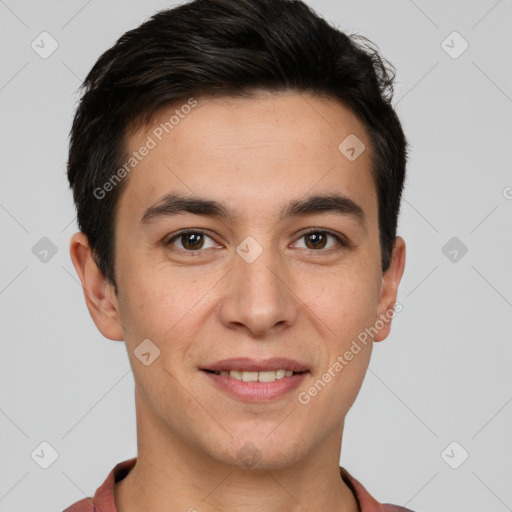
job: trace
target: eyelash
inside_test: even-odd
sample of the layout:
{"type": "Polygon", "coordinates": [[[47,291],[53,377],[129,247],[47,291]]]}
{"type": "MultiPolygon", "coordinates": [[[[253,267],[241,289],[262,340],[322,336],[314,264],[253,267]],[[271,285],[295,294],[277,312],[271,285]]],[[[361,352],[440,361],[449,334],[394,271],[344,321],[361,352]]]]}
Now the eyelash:
{"type": "MultiPolygon", "coordinates": [[[[299,240],[313,233],[324,234],[329,235],[335,239],[340,246],[336,248],[322,249],[317,250],[310,249],[311,252],[326,253],[337,252],[343,249],[350,247],[351,245],[349,241],[340,235],[329,230],[317,228],[310,228],[302,233],[297,240],[299,240]]],[[[188,234],[201,234],[213,240],[213,238],[204,231],[200,229],[186,229],[179,232],[163,243],[166,247],[172,245],[173,242],[182,236],[188,234]]],[[[189,250],[177,248],[179,251],[189,253],[189,254],[200,253],[208,249],[189,250]]]]}

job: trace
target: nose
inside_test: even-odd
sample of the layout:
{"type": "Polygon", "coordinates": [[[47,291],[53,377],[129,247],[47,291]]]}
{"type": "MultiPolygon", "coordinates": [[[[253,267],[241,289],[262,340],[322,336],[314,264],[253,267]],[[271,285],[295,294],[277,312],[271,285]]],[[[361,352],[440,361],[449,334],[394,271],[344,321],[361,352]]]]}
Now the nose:
{"type": "Polygon", "coordinates": [[[271,249],[265,249],[253,262],[237,255],[234,260],[234,267],[225,278],[229,280],[225,289],[225,293],[219,302],[218,314],[223,325],[228,328],[241,330],[254,337],[261,337],[273,335],[293,325],[296,321],[298,314],[298,305],[299,301],[293,290],[290,273],[285,261],[281,260],[271,249]]]}

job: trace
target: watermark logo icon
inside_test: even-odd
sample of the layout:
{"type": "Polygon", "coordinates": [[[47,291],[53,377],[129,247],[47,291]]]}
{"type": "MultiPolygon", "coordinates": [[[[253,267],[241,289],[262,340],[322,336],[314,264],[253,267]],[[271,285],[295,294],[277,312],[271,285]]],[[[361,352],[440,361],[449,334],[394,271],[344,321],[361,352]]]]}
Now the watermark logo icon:
{"type": "Polygon", "coordinates": [[[43,31],[33,40],[31,44],[31,48],[43,59],[47,59],[57,50],[59,45],[57,41],[47,31],[43,31]]]}
{"type": "Polygon", "coordinates": [[[456,59],[460,57],[467,49],[469,47],[469,43],[465,40],[459,32],[453,30],[441,43],[441,47],[452,59],[456,59]]]}
{"type": "Polygon", "coordinates": [[[468,251],[468,247],[457,237],[452,237],[441,249],[442,253],[453,263],[458,263],[465,255],[468,251]]]}
{"type": "Polygon", "coordinates": [[[242,241],[237,247],[236,252],[248,263],[252,263],[262,254],[263,250],[261,246],[253,237],[249,236],[242,241]]]}
{"type": "Polygon", "coordinates": [[[456,441],[452,441],[441,453],[441,458],[453,469],[457,469],[469,458],[469,454],[461,444],[456,441]]]}
{"type": "Polygon", "coordinates": [[[160,350],[157,345],[153,343],[150,339],[144,339],[134,350],[134,355],[146,366],[151,365],[160,355],[160,350]]]}
{"type": "Polygon", "coordinates": [[[31,454],[31,458],[43,469],[48,469],[57,459],[59,455],[56,449],[47,441],[43,441],[33,450],[31,454]]]}
{"type": "Polygon", "coordinates": [[[32,248],[32,252],[42,263],[46,263],[51,260],[58,250],[56,245],[47,237],[42,237],[32,248]]]}
{"type": "Polygon", "coordinates": [[[350,134],[339,144],[338,148],[341,153],[350,161],[354,161],[365,151],[366,147],[364,143],[354,134],[350,134]]]}
{"type": "Polygon", "coordinates": [[[262,457],[262,453],[252,442],[248,442],[238,451],[237,455],[237,459],[247,467],[251,467],[255,465],[262,457]]]}

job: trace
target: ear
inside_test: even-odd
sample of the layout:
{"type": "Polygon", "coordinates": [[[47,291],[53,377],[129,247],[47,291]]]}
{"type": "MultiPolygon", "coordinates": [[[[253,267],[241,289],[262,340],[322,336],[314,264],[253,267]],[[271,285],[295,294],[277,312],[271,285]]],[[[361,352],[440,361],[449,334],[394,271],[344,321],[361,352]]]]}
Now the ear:
{"type": "Polygon", "coordinates": [[[94,322],[99,331],[107,338],[113,340],[120,341],[124,339],[123,331],[120,322],[118,308],[118,303],[113,286],[101,272],[96,264],[86,236],[79,231],[72,236],[70,244],[70,254],[73,264],[81,282],[87,307],[94,322]]]}
{"type": "Polygon", "coordinates": [[[382,279],[381,293],[378,304],[377,311],[379,319],[383,319],[384,327],[378,331],[374,338],[376,342],[385,340],[391,331],[391,321],[392,317],[390,311],[394,309],[396,301],[398,287],[404,271],[405,263],[405,241],[400,237],[396,237],[390,264],[382,279]]]}

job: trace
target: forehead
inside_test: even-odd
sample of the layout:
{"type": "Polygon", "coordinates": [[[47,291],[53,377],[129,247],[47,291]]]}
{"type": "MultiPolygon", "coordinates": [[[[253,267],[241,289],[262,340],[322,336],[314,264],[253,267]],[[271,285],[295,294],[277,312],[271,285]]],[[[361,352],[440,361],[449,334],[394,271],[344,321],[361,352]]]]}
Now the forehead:
{"type": "Polygon", "coordinates": [[[371,168],[372,149],[364,124],[346,107],[334,99],[321,98],[307,94],[288,93],[262,93],[249,98],[222,97],[216,98],[199,97],[161,110],[147,126],[141,127],[127,137],[127,158],[138,152],[139,158],[129,175],[127,185],[120,199],[119,210],[134,221],[143,215],[144,209],[158,201],[165,193],[174,192],[204,197],[208,196],[231,206],[230,210],[249,220],[255,213],[268,214],[285,201],[312,194],[332,192],[349,197],[364,207],[369,217],[376,213],[376,194],[371,168]]]}

